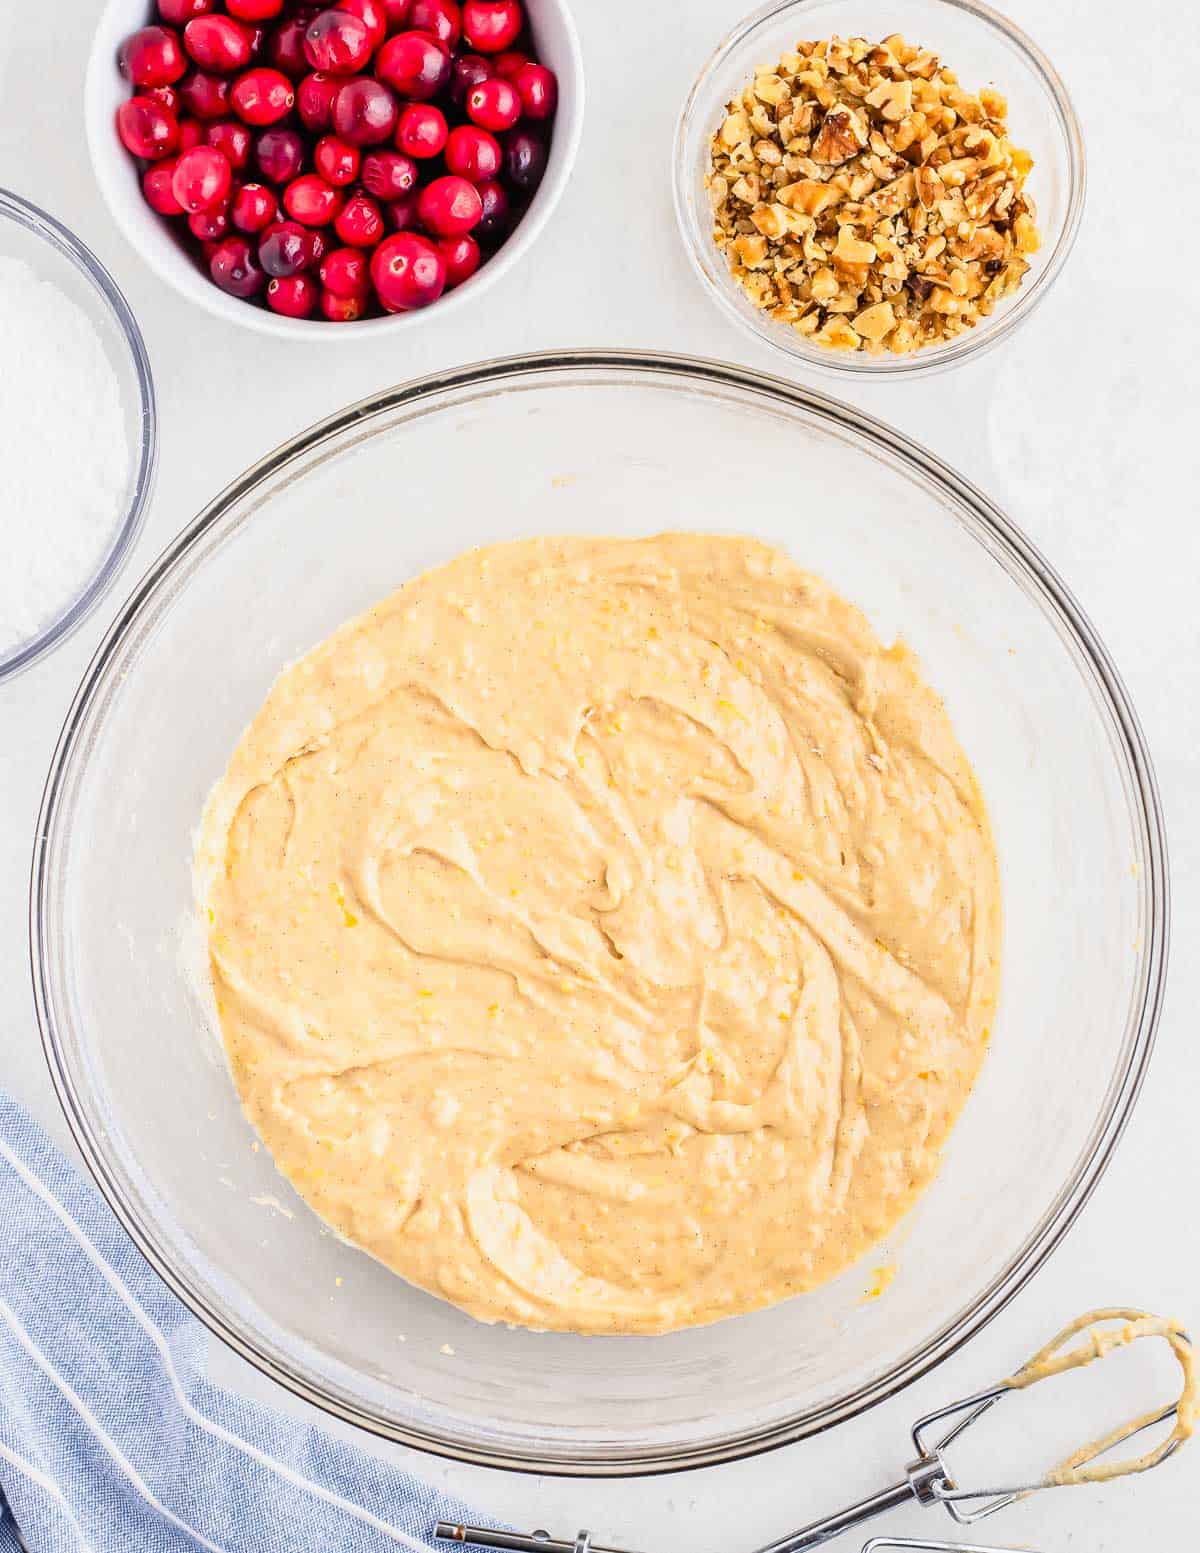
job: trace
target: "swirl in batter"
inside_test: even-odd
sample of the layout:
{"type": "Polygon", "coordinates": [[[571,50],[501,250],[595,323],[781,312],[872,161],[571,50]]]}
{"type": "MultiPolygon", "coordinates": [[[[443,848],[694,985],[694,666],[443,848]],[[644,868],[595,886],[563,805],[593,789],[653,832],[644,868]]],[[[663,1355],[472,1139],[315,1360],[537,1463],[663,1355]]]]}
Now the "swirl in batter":
{"type": "Polygon", "coordinates": [[[488,547],[421,576],[336,633],[279,676],[207,804],[197,860],[218,1010],[233,1077],[248,1115],[282,1171],[322,1219],[407,1279],[484,1320],[586,1332],[662,1332],[762,1307],[833,1277],[888,1231],[928,1183],[983,1058],[997,992],[1000,921],[996,861],[981,793],[943,707],[903,645],[884,649],[860,613],[779,551],[745,538],[678,533],[643,540],[551,538],[488,547]]]}

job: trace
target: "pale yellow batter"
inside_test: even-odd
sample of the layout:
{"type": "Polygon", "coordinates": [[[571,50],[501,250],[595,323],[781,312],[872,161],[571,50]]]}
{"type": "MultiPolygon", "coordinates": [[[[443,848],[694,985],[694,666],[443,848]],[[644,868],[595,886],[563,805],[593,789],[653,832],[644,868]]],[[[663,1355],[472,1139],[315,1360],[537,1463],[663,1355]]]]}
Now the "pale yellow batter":
{"type": "Polygon", "coordinates": [[[645,540],[544,538],[472,552],[413,581],[280,675],[208,802],[197,860],[215,991],[232,1072],[245,1107],[281,1169],[323,1219],[406,1278],[484,1319],[587,1332],[661,1332],[761,1307],[833,1277],[886,1232],[928,1183],[983,1057],[997,991],[1000,927],[996,863],[981,795],[944,710],[902,645],[884,650],[861,614],[780,552],[745,538],[678,533],[645,540]]]}
{"type": "Polygon", "coordinates": [[[1073,1320],[1004,1384],[1019,1391],[1052,1377],[1089,1364],[1142,1338],[1161,1338],[1167,1342],[1182,1370],[1183,1390],[1172,1410],[1155,1409],[1086,1443],[1042,1478],[1041,1486],[1050,1487],[1101,1483],[1149,1470],[1167,1458],[1195,1432],[1200,1396],[1200,1373],[1191,1339],[1179,1322],[1136,1309],[1119,1307],[1094,1310],[1073,1320]],[[1116,1460],[1107,1459],[1112,1449],[1164,1420],[1174,1412],[1172,1430],[1142,1454],[1116,1460]],[[1069,1346],[1075,1336],[1083,1339],[1076,1347],[1069,1346]]]}

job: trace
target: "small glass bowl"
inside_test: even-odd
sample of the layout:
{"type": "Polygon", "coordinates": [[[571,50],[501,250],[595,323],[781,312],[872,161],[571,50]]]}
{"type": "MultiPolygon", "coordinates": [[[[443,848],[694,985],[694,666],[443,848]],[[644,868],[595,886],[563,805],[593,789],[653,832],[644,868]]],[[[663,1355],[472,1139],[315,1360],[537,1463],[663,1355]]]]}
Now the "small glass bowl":
{"type": "Polygon", "coordinates": [[[774,0],[737,24],[706,61],[686,101],[677,130],[674,157],[674,204],[685,247],[705,287],[728,314],[761,341],[798,363],[844,375],[881,378],[932,373],[974,357],[1010,335],[1044,297],[1066,261],[1078,231],[1085,199],[1086,169],[1081,130],[1065,86],[1051,63],[1028,36],[980,0],[906,0],[902,8],[881,0],[774,0]],[[904,355],[835,352],[814,344],[753,306],[732,276],[725,257],[715,245],[705,177],[709,164],[709,142],[730,99],[750,81],[757,66],[774,63],[799,40],[853,35],[878,40],[899,29],[911,42],[933,50],[971,92],[991,83],[1008,97],[1013,140],[1035,157],[1028,187],[1036,203],[1042,244],[1020,289],[973,329],[947,342],[904,355]]]}
{"type": "Polygon", "coordinates": [[[82,309],[99,336],[118,381],[129,454],[129,477],[121,514],[93,574],[31,637],[0,654],[0,683],[10,679],[64,640],[87,616],[116,579],[131,550],[144,517],[153,480],[157,449],[157,422],[152,375],[141,332],[121,291],[94,255],[71,232],[43,210],[0,187],[0,257],[24,260],[41,278],[52,282],[82,309]]]}

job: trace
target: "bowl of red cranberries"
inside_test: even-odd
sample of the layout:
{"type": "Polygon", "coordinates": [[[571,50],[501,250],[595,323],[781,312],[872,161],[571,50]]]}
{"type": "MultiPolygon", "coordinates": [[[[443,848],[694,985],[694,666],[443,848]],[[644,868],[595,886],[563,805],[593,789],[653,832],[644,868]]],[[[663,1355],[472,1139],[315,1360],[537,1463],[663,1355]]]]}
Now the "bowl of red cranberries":
{"type": "Polygon", "coordinates": [[[122,229],[151,264],[181,292],[222,316],[276,333],[344,338],[466,301],[520,257],[546,222],[571,172],[581,124],[583,84],[577,37],[564,0],[110,0],[97,33],[87,84],[88,136],[97,176],[122,229]]]}

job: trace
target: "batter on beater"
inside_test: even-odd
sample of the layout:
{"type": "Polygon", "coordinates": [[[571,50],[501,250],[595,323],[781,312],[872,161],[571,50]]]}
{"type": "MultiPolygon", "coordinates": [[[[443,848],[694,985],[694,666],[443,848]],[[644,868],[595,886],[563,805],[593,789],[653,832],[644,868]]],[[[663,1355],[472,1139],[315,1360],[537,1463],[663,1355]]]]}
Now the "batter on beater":
{"type": "Polygon", "coordinates": [[[983,1058],[997,994],[1001,923],[996,860],[980,790],[943,706],[902,644],[884,648],[857,610],[779,551],[746,538],[671,532],[651,539],[543,538],[480,549],[416,578],[280,674],[209,799],[195,861],[216,1002],[231,1071],[246,1111],[284,1174],[322,1219],[404,1277],[484,1320],[591,1333],[662,1332],[762,1307],[832,1278],[883,1236],[929,1183],[983,1058]]]}

